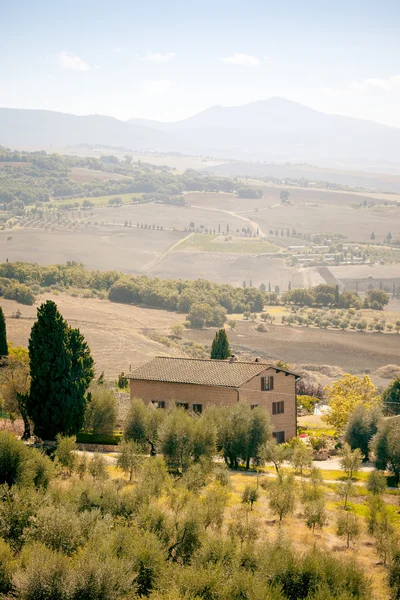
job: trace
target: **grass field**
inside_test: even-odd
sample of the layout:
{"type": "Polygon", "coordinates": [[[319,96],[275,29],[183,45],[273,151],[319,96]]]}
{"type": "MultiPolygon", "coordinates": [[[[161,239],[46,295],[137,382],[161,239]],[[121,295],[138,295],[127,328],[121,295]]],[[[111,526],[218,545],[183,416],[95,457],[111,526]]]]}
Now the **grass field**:
{"type": "Polygon", "coordinates": [[[274,254],[282,251],[282,248],[269,242],[258,239],[229,236],[206,234],[193,234],[181,242],[173,251],[185,251],[206,252],[228,254],[274,254]]]}

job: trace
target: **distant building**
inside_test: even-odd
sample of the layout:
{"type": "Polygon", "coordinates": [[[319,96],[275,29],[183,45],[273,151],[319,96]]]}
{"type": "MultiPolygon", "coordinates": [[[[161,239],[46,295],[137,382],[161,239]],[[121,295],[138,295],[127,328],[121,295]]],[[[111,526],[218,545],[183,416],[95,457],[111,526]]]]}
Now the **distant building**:
{"type": "Polygon", "coordinates": [[[129,374],[131,398],[141,398],[145,404],[153,404],[160,408],[169,408],[173,406],[180,406],[195,413],[201,413],[209,406],[228,406],[239,402],[248,404],[252,407],[261,406],[269,411],[274,429],[274,436],[278,442],[284,442],[295,436],[297,429],[296,382],[300,377],[295,373],[261,362],[242,362],[234,359],[220,360],[163,357],[159,356],[141,366],[129,374]]]}

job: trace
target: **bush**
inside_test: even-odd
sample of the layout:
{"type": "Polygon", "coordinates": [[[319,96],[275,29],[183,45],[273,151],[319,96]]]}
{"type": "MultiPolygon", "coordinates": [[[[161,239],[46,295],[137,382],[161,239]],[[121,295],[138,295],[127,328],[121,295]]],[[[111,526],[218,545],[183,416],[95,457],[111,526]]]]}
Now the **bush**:
{"type": "Polygon", "coordinates": [[[22,600],[69,600],[70,597],[71,585],[69,574],[69,562],[67,557],[46,547],[43,544],[38,543],[24,547],[21,558],[21,569],[14,575],[13,582],[17,597],[22,600]]]}
{"type": "Polygon", "coordinates": [[[118,445],[122,437],[122,433],[97,434],[85,432],[80,432],[76,438],[77,443],[82,444],[87,444],[110,445],[118,445]]]}
{"type": "Polygon", "coordinates": [[[13,553],[10,546],[5,541],[0,539],[0,594],[7,594],[11,591],[12,577],[13,573],[15,569],[15,562],[13,553]]]}
{"type": "Polygon", "coordinates": [[[5,483],[11,486],[21,481],[26,465],[25,461],[28,451],[23,442],[17,439],[12,433],[4,431],[0,431],[0,485],[5,483]]]}
{"type": "Polygon", "coordinates": [[[70,507],[44,506],[37,511],[35,516],[31,518],[31,523],[24,533],[24,539],[28,542],[39,542],[52,550],[61,552],[68,555],[72,555],[76,551],[83,541],[79,516],[70,508],[70,507]]]}

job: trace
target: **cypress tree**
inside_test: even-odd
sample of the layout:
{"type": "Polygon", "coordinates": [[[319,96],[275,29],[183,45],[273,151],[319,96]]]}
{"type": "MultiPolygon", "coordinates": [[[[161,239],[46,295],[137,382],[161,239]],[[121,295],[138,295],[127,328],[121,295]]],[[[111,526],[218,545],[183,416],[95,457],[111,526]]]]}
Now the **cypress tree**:
{"type": "Polygon", "coordinates": [[[31,386],[27,404],[27,411],[34,424],[34,433],[42,439],[54,440],[57,434],[75,435],[82,427],[86,405],[85,393],[94,375],[92,358],[88,347],[79,330],[71,329],[58,311],[55,302],[47,301],[38,308],[38,319],[32,328],[29,344],[31,386]]]}
{"type": "Polygon", "coordinates": [[[212,345],[211,352],[211,359],[221,359],[223,360],[228,358],[231,356],[231,352],[228,339],[226,334],[225,329],[221,329],[216,332],[212,345]]]}
{"type": "Polygon", "coordinates": [[[0,306],[0,357],[7,356],[8,354],[7,334],[6,333],[6,324],[4,314],[2,309],[0,306]]]}

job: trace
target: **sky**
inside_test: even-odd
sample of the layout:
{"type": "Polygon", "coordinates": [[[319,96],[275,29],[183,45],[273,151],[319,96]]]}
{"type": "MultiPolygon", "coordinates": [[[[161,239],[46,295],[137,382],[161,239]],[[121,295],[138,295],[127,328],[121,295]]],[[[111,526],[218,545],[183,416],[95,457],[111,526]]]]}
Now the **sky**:
{"type": "Polygon", "coordinates": [[[134,117],[170,121],[182,119],[214,105],[239,105],[276,96],[300,102],[318,110],[373,120],[400,128],[400,2],[396,0],[280,0],[184,0],[114,0],[21,1],[12,3],[0,0],[0,107],[44,109],[80,114],[105,114],[124,120],[134,117]]]}

